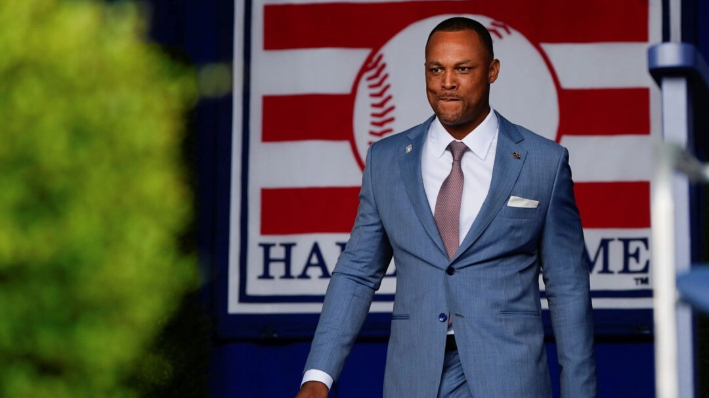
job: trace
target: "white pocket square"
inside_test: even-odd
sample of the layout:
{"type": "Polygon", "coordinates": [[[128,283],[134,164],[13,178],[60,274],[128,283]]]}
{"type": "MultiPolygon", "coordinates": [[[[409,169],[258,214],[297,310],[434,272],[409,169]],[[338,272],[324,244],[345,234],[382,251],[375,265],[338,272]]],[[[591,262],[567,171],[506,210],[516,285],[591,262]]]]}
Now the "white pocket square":
{"type": "Polygon", "coordinates": [[[509,207],[528,208],[537,208],[539,203],[539,202],[535,200],[527,199],[516,196],[511,196],[507,204],[509,207]]]}

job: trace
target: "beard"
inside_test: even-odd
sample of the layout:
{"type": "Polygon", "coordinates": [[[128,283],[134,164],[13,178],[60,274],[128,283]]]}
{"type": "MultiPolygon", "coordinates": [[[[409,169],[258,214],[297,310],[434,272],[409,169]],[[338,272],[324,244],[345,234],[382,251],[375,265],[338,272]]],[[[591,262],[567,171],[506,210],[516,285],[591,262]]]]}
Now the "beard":
{"type": "Polygon", "coordinates": [[[433,108],[435,114],[442,124],[447,125],[458,125],[468,123],[473,119],[470,115],[466,115],[464,104],[462,101],[453,101],[449,102],[445,102],[441,105],[438,101],[433,108]]]}

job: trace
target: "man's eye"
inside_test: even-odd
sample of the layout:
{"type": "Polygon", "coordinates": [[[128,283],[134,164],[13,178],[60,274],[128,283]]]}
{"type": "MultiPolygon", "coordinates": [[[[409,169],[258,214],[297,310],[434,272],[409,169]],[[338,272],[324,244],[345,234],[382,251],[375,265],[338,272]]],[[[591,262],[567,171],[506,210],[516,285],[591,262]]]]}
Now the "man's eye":
{"type": "Polygon", "coordinates": [[[459,71],[463,72],[467,72],[472,68],[468,67],[458,67],[459,71]]]}
{"type": "Polygon", "coordinates": [[[440,68],[435,68],[436,67],[428,69],[430,70],[430,72],[434,73],[438,73],[440,72],[440,68]]]}

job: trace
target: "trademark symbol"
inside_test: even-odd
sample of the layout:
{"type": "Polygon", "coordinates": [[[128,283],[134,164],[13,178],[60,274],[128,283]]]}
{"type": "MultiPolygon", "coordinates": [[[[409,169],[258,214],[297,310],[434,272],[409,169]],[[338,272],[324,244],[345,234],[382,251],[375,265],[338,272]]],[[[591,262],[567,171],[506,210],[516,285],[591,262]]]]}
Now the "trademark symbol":
{"type": "Polygon", "coordinates": [[[641,285],[649,285],[649,277],[635,277],[634,280],[635,280],[636,286],[641,285]]]}

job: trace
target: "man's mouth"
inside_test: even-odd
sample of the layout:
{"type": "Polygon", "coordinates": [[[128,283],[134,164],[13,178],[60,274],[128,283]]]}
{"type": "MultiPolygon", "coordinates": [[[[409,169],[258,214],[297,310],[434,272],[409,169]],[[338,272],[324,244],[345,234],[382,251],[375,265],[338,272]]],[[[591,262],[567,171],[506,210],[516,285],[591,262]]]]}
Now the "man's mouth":
{"type": "Polygon", "coordinates": [[[445,102],[452,101],[460,101],[462,98],[460,96],[452,95],[441,95],[437,97],[439,101],[447,101],[445,102]]]}

